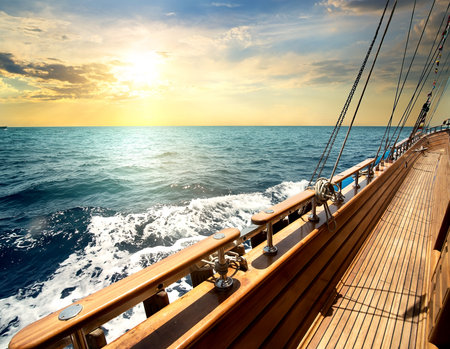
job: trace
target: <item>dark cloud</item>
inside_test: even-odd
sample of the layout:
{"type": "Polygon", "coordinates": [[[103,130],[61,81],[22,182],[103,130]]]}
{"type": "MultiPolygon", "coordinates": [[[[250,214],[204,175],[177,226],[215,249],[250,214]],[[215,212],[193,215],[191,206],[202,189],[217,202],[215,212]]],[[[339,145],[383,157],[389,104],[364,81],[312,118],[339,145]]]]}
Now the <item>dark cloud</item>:
{"type": "MultiPolygon", "coordinates": [[[[0,69],[9,73],[46,80],[56,80],[73,84],[81,84],[86,83],[91,80],[103,80],[114,81],[114,75],[109,72],[109,67],[103,64],[94,63],[77,66],[72,66],[61,63],[47,63],[43,62],[37,63],[27,63],[16,60],[14,56],[10,53],[0,53],[0,69]]],[[[47,60],[60,62],[60,60],[54,58],[50,58],[47,60]]]]}
{"type": "Polygon", "coordinates": [[[56,80],[68,82],[74,84],[78,84],[87,82],[87,79],[82,75],[85,73],[82,68],[78,68],[61,64],[41,64],[37,65],[33,64],[28,65],[27,74],[29,76],[40,78],[44,80],[56,80]]]}
{"type": "Polygon", "coordinates": [[[40,85],[40,91],[27,94],[30,99],[51,100],[69,98],[89,98],[97,95],[101,89],[100,85],[106,82],[112,82],[116,81],[114,75],[110,72],[109,67],[103,64],[94,63],[77,66],[66,65],[55,59],[49,59],[49,62],[29,63],[17,60],[11,53],[0,53],[0,75],[20,77],[26,78],[36,85],[40,85]],[[45,87],[41,84],[45,81],[45,87]]]}
{"type": "Polygon", "coordinates": [[[311,64],[311,70],[313,78],[308,81],[309,84],[326,84],[341,83],[351,81],[351,79],[355,77],[357,72],[357,67],[349,62],[345,62],[337,60],[324,60],[326,61],[315,62],[311,64]]]}
{"type": "Polygon", "coordinates": [[[4,53],[0,52],[0,69],[13,74],[25,75],[27,74],[22,66],[14,61],[13,58],[14,56],[10,53],[4,53]]]}

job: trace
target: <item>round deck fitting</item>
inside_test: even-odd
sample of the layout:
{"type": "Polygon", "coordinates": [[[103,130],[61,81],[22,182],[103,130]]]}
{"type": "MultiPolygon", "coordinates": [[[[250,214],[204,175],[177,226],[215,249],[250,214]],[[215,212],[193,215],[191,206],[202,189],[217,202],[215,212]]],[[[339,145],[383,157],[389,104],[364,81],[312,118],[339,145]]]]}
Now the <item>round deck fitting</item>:
{"type": "Polygon", "coordinates": [[[274,213],[274,210],[270,209],[268,209],[264,211],[266,214],[270,214],[274,213]]]}
{"type": "Polygon", "coordinates": [[[219,240],[225,238],[225,234],[221,233],[217,233],[213,235],[213,238],[217,240],[219,240]]]}
{"type": "Polygon", "coordinates": [[[233,280],[231,277],[227,277],[224,279],[220,278],[216,279],[215,284],[215,286],[217,289],[225,291],[229,289],[233,286],[233,280]]]}
{"type": "Polygon", "coordinates": [[[59,313],[58,318],[59,320],[64,321],[68,320],[73,318],[79,314],[83,308],[84,307],[80,304],[74,304],[63,310],[59,313]]]}
{"type": "Polygon", "coordinates": [[[277,250],[278,250],[276,246],[266,246],[263,248],[264,254],[269,255],[273,255],[277,254],[277,250]]]}

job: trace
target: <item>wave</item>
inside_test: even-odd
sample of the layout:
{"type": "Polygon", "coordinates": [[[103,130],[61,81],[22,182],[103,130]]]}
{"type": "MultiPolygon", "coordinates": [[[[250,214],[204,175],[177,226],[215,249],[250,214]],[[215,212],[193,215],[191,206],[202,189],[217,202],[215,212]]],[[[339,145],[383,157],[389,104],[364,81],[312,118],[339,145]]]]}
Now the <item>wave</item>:
{"type": "Polygon", "coordinates": [[[162,153],[161,153],[155,156],[155,158],[163,158],[174,157],[180,155],[176,152],[171,151],[167,151],[162,153]]]}
{"type": "MultiPolygon", "coordinates": [[[[45,279],[40,279],[23,286],[16,293],[0,299],[0,347],[6,347],[14,333],[28,324],[79,299],[105,287],[162,259],[226,227],[234,227],[241,229],[249,225],[253,214],[303,190],[307,184],[306,180],[298,182],[284,182],[260,192],[193,199],[182,205],[156,205],[141,213],[117,213],[97,208],[79,208],[53,214],[61,219],[71,220],[76,213],[84,213],[85,232],[80,224],[80,230],[72,232],[79,238],[83,237],[83,243],[74,246],[64,255],[64,251],[58,250],[64,256],[45,279]]],[[[115,338],[145,319],[145,313],[141,304],[104,325],[107,335],[108,342],[115,338]]],[[[172,302],[191,288],[189,278],[184,278],[166,289],[172,302]]],[[[45,245],[40,234],[16,239],[16,245],[29,244],[24,250],[31,249],[33,244],[43,243],[48,249],[53,244],[45,245]]],[[[54,233],[59,241],[61,231],[54,233]]],[[[41,263],[45,263],[45,257],[41,256],[41,263]]]]}

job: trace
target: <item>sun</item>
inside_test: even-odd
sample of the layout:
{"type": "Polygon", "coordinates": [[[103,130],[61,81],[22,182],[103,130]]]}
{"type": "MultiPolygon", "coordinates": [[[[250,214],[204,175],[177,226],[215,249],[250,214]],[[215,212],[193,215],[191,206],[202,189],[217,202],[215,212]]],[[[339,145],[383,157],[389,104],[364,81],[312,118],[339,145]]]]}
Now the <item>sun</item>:
{"type": "Polygon", "coordinates": [[[115,77],[117,78],[120,85],[134,95],[143,95],[155,89],[161,82],[161,73],[164,62],[164,58],[156,52],[152,51],[146,52],[137,52],[128,54],[121,59],[121,64],[116,67],[115,77]]]}

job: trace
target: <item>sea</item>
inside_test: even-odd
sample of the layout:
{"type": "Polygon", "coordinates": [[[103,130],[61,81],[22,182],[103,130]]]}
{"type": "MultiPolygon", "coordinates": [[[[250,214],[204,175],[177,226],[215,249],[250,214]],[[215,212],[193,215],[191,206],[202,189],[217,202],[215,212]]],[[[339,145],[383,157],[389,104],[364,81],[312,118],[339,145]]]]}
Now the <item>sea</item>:
{"type": "MultiPolygon", "coordinates": [[[[170,255],[226,227],[245,228],[253,214],[303,190],[307,185],[331,132],[333,127],[300,127],[98,127],[10,128],[0,131],[0,348],[6,348],[13,335],[25,326],[170,255]]],[[[338,172],[375,155],[385,129],[381,127],[353,127],[338,168],[338,172]]],[[[109,342],[146,318],[141,304],[103,325],[109,342]]],[[[190,278],[186,277],[167,288],[171,302],[191,289],[190,278]]],[[[326,177],[330,174],[347,129],[343,126],[322,175],[326,177]]],[[[411,129],[405,128],[400,140],[407,136],[411,129]]]]}

